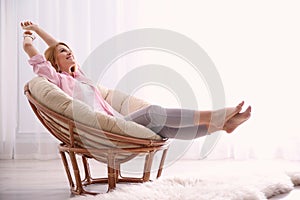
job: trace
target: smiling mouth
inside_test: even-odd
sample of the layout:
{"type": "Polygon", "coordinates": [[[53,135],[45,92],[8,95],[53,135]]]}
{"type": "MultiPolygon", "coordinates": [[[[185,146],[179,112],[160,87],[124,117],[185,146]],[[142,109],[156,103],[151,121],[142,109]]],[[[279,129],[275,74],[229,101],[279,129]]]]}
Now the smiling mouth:
{"type": "Polygon", "coordinates": [[[75,72],[75,67],[73,65],[70,69],[71,72],[75,72]]]}
{"type": "Polygon", "coordinates": [[[68,54],[70,55],[67,55],[66,59],[69,60],[74,60],[74,56],[72,54],[68,54]]]}

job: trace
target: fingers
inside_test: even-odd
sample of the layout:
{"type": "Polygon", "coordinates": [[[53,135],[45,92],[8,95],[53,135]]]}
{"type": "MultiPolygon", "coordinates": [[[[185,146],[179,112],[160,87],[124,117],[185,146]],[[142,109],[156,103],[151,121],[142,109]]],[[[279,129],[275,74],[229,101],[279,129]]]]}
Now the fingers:
{"type": "Polygon", "coordinates": [[[34,24],[30,21],[26,21],[23,23],[22,21],[21,24],[23,26],[28,26],[34,24]]]}
{"type": "Polygon", "coordinates": [[[34,24],[30,21],[24,21],[26,22],[21,22],[21,27],[24,28],[29,28],[27,27],[33,25],[34,24]]]}

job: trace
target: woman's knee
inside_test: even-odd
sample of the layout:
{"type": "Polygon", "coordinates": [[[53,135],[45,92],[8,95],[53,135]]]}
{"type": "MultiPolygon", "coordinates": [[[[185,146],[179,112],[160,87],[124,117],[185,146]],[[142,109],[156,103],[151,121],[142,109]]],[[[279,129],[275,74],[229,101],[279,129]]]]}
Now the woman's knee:
{"type": "Polygon", "coordinates": [[[147,108],[147,112],[149,113],[158,114],[162,115],[163,114],[164,116],[165,112],[165,109],[162,107],[158,105],[149,105],[147,108]]]}
{"type": "Polygon", "coordinates": [[[152,126],[164,126],[164,125],[166,121],[166,113],[164,108],[160,106],[156,105],[151,105],[147,107],[147,117],[151,122],[152,126]]]}

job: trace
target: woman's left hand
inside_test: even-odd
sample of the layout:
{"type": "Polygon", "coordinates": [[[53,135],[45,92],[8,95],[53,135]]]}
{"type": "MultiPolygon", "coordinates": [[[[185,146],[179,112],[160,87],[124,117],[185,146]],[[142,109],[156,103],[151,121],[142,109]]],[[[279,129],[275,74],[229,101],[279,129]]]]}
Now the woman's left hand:
{"type": "Polygon", "coordinates": [[[30,21],[24,21],[26,22],[21,22],[21,26],[24,30],[35,31],[38,29],[38,25],[33,23],[30,21]]]}

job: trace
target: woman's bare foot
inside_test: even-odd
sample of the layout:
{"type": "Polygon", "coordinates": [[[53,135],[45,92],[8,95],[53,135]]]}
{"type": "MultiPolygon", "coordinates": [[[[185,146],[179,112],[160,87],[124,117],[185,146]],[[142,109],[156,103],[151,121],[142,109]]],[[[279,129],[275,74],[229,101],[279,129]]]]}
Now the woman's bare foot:
{"type": "Polygon", "coordinates": [[[217,127],[221,128],[225,126],[223,125],[229,120],[236,115],[241,111],[244,104],[244,101],[243,101],[235,107],[231,107],[214,111],[212,113],[210,124],[211,125],[215,126],[213,127],[217,127]]]}
{"type": "Polygon", "coordinates": [[[243,101],[235,107],[229,108],[226,109],[226,113],[225,122],[226,122],[241,111],[244,104],[244,101],[243,101]]]}
{"type": "Polygon", "coordinates": [[[237,127],[249,119],[251,115],[251,106],[249,106],[243,113],[239,113],[234,116],[226,122],[223,128],[223,130],[224,130],[228,133],[232,133],[237,127]]]}

